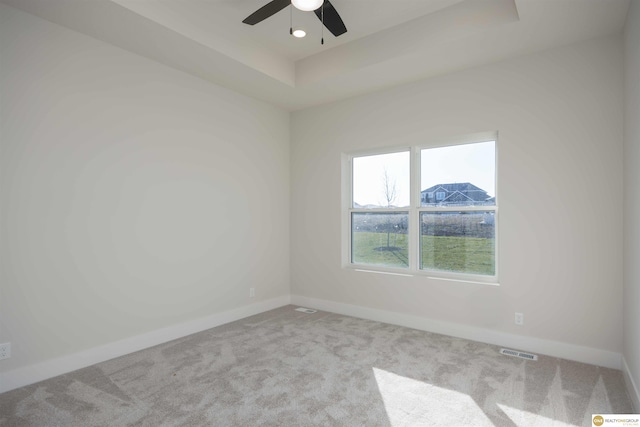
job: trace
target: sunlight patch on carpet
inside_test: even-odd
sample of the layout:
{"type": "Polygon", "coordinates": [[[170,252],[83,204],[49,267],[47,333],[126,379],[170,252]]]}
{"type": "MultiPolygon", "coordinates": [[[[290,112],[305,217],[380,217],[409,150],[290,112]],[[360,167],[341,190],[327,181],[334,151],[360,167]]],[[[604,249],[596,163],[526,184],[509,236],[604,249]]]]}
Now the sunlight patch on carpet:
{"type": "Polygon", "coordinates": [[[496,405],[518,426],[535,427],[575,427],[576,425],[557,420],[537,414],[511,407],[501,404],[496,405]]]}
{"type": "Polygon", "coordinates": [[[374,367],[373,371],[391,427],[426,425],[460,425],[493,426],[493,424],[471,397],[465,394],[406,377],[374,367]]]}
{"type": "MultiPolygon", "coordinates": [[[[553,427],[578,426],[591,424],[590,413],[588,410],[585,414],[585,419],[578,423],[570,423],[565,400],[568,398],[578,398],[574,394],[564,389],[562,385],[562,379],[561,368],[557,365],[554,377],[547,391],[547,395],[542,406],[534,413],[503,404],[499,403],[496,405],[518,426],[553,427]]],[[[606,391],[601,379],[594,389],[594,394],[597,396],[598,402],[603,402],[606,398],[606,391]]],[[[597,412],[594,405],[592,412],[597,412]]]]}

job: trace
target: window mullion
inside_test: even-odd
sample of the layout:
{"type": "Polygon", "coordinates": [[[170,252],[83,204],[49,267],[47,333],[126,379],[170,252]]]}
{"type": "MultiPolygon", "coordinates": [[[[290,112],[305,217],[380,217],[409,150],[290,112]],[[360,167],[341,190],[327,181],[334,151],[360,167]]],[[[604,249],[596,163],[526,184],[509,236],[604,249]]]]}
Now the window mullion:
{"type": "Polygon", "coordinates": [[[420,152],[417,147],[413,147],[411,151],[410,172],[410,189],[411,193],[409,219],[409,269],[416,272],[419,268],[419,243],[420,239],[419,234],[420,233],[418,209],[420,205],[420,152]]]}

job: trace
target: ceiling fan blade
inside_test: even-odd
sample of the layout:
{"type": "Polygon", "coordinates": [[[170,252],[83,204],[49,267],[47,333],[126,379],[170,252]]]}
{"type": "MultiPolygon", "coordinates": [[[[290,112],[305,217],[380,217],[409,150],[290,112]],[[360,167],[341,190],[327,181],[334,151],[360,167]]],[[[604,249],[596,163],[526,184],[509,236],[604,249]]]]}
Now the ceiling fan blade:
{"type": "Polygon", "coordinates": [[[291,0],[273,0],[250,15],[241,22],[246,23],[244,24],[254,25],[273,15],[291,4],[291,0]]]}
{"type": "Polygon", "coordinates": [[[322,7],[317,9],[314,11],[317,17],[322,21],[322,13],[324,13],[324,26],[336,37],[347,32],[346,26],[345,25],[334,6],[331,4],[329,0],[325,0],[323,7],[324,7],[324,12],[322,7]]]}

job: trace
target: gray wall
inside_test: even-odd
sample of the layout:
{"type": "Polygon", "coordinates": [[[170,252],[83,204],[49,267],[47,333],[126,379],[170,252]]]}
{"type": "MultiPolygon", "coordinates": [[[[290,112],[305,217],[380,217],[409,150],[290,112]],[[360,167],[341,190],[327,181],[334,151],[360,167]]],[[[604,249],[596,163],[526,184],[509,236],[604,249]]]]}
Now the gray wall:
{"type": "Polygon", "coordinates": [[[624,278],[624,360],[630,375],[628,379],[630,387],[636,388],[633,394],[636,413],[640,410],[640,321],[640,183],[640,3],[632,0],[626,24],[624,41],[625,53],[624,73],[625,77],[624,168],[625,174],[624,203],[624,220],[625,234],[624,247],[625,255],[624,278]]]}
{"type": "Polygon", "coordinates": [[[535,340],[543,340],[548,352],[557,342],[573,346],[569,351],[577,357],[586,352],[599,353],[618,367],[622,350],[622,146],[622,45],[620,36],[595,40],[514,59],[294,113],[292,117],[292,214],[291,263],[292,295],[391,313],[384,318],[393,321],[408,315],[450,325],[446,332],[466,329],[474,339],[483,340],[487,330],[526,338],[518,342],[526,349],[535,340]],[[370,148],[433,144],[459,136],[484,131],[498,131],[499,263],[500,287],[438,280],[424,276],[406,277],[372,274],[341,267],[341,154],[370,148]],[[524,312],[525,324],[521,327],[514,325],[514,312],[524,312]]]}
{"type": "Polygon", "coordinates": [[[2,204],[0,342],[12,342],[12,358],[0,362],[0,372],[16,369],[272,298],[289,295],[289,113],[243,96],[0,4],[2,142],[0,188],[2,204]],[[249,299],[249,287],[256,287],[256,298],[249,299]]]}

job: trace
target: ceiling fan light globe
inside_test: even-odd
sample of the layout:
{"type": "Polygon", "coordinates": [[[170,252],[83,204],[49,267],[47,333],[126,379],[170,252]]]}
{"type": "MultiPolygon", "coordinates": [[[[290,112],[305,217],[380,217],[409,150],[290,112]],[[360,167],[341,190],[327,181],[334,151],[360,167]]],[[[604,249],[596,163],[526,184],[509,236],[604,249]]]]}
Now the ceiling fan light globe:
{"type": "Polygon", "coordinates": [[[293,6],[300,10],[305,11],[313,11],[321,7],[324,1],[325,0],[292,0],[292,2],[293,6]]]}
{"type": "Polygon", "coordinates": [[[302,38],[306,36],[306,31],[302,29],[298,28],[293,30],[292,35],[297,38],[302,38]]]}

